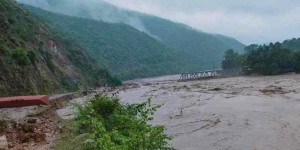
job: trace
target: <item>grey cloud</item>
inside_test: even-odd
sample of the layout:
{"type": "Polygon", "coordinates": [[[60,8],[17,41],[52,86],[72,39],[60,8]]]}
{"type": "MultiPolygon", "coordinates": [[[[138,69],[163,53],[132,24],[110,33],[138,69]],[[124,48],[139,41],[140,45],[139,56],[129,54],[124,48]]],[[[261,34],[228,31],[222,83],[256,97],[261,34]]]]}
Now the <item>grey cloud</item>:
{"type": "Polygon", "coordinates": [[[179,22],[185,23],[193,27],[203,31],[223,34],[234,37],[243,42],[248,44],[253,43],[264,43],[272,41],[280,41],[295,37],[300,37],[299,29],[300,25],[299,17],[300,15],[300,0],[105,0],[118,6],[159,16],[179,22]]]}
{"type": "MultiPolygon", "coordinates": [[[[178,22],[184,23],[202,31],[206,32],[222,34],[233,37],[247,44],[254,43],[264,43],[273,41],[280,41],[295,37],[300,37],[299,26],[300,28],[300,22],[299,18],[300,14],[300,0],[103,0],[119,7],[151,14],[172,20],[178,22]]],[[[18,1],[51,10],[66,14],[76,14],[81,17],[84,17],[83,14],[92,16],[93,19],[114,23],[119,22],[131,25],[139,30],[148,33],[141,21],[136,16],[127,14],[120,8],[116,13],[115,9],[111,8],[100,0],[64,0],[66,4],[59,6],[52,7],[48,5],[47,0],[18,0],[18,1]]],[[[48,0],[51,1],[57,1],[61,2],[61,0],[48,0]]]]}
{"type": "Polygon", "coordinates": [[[86,1],[80,0],[17,0],[18,2],[31,5],[37,7],[47,10],[68,15],[86,18],[91,18],[95,20],[99,20],[110,23],[122,23],[130,25],[141,31],[145,32],[152,36],[146,29],[143,24],[135,14],[129,14],[127,10],[126,12],[124,9],[117,8],[113,6],[112,5],[100,0],[84,0],[86,1]]]}

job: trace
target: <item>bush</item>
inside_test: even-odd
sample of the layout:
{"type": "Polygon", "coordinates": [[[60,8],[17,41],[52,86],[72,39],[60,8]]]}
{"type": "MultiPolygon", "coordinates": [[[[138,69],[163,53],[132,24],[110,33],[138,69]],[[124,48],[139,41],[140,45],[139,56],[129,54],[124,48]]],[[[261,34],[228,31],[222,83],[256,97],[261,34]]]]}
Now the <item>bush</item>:
{"type": "Polygon", "coordinates": [[[24,66],[28,65],[30,62],[28,57],[27,56],[27,51],[23,49],[19,48],[15,50],[12,52],[12,57],[17,63],[18,64],[24,66]]]}
{"type": "Polygon", "coordinates": [[[37,59],[36,55],[33,51],[29,51],[27,55],[29,59],[32,64],[36,64],[35,63],[37,59]]]}
{"type": "Polygon", "coordinates": [[[74,81],[68,77],[66,76],[62,77],[61,77],[60,81],[60,85],[63,86],[61,87],[67,91],[75,91],[79,90],[79,88],[77,84],[76,85],[76,81],[74,81]]]}
{"type": "Polygon", "coordinates": [[[164,134],[164,126],[156,126],[148,124],[147,122],[153,119],[152,117],[154,113],[160,106],[158,105],[151,105],[151,101],[149,98],[148,101],[141,104],[126,105],[122,105],[117,98],[112,98],[104,96],[96,96],[96,98],[91,100],[84,106],[77,105],[77,109],[78,111],[76,119],[75,118],[77,132],[81,134],[89,133],[92,140],[87,144],[83,148],[93,150],[93,149],[110,150],[144,150],[148,149],[155,150],[162,150],[173,149],[168,146],[168,142],[171,138],[164,134]]]}
{"type": "Polygon", "coordinates": [[[293,54],[293,60],[294,62],[293,65],[294,63],[293,67],[296,73],[300,73],[300,52],[295,52],[294,56],[293,54]]]}
{"type": "Polygon", "coordinates": [[[0,120],[0,134],[3,134],[4,130],[7,128],[8,124],[6,120],[0,120]]]}
{"type": "Polygon", "coordinates": [[[9,52],[8,48],[3,45],[0,45],[0,54],[3,55],[8,55],[9,53],[9,52]]]}
{"type": "Polygon", "coordinates": [[[109,85],[114,86],[121,86],[122,85],[122,81],[116,77],[109,77],[108,82],[109,85]]]}

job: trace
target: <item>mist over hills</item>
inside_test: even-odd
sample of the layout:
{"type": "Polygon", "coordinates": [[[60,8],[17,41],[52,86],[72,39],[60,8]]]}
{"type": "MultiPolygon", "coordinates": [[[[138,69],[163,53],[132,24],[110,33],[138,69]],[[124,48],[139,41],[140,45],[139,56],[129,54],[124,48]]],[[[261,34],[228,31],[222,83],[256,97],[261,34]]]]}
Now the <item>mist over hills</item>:
{"type": "Polygon", "coordinates": [[[221,35],[205,33],[191,28],[191,27],[185,25],[172,22],[158,17],[146,15],[142,15],[140,19],[141,19],[145,26],[148,31],[153,35],[154,35],[160,39],[162,43],[175,50],[179,52],[185,52],[191,55],[196,56],[199,62],[204,65],[206,69],[207,69],[219,66],[221,60],[225,51],[228,49],[235,49],[241,53],[244,47],[245,46],[238,41],[232,38],[221,35]]]}
{"type": "Polygon", "coordinates": [[[149,15],[120,8],[103,1],[95,0],[82,1],[76,0],[37,0],[17,0],[20,2],[44,9],[50,11],[71,16],[85,18],[110,23],[110,24],[119,23],[130,25],[140,31],[147,34],[174,52],[179,53],[185,57],[188,57],[193,62],[185,65],[190,65],[194,64],[200,66],[195,70],[209,69],[220,66],[220,63],[224,53],[228,49],[234,49],[240,51],[242,51],[245,45],[232,38],[220,35],[205,33],[194,29],[186,25],[173,22],[172,21],[149,15]]]}
{"type": "Polygon", "coordinates": [[[79,0],[17,0],[18,2],[30,5],[50,11],[71,16],[73,16],[92,19],[110,23],[122,23],[130,25],[141,31],[146,32],[147,32],[143,24],[139,18],[138,13],[131,11],[130,11],[116,7],[106,2],[99,0],[89,0],[85,1],[79,0]]]}
{"type": "Polygon", "coordinates": [[[177,53],[169,49],[155,39],[144,33],[137,30],[129,25],[121,24],[112,24],[88,19],[72,17],[45,11],[29,6],[24,7],[40,18],[58,31],[63,31],[79,45],[86,48],[85,50],[99,63],[104,65],[114,74],[123,79],[130,79],[142,77],[158,76],[158,75],[179,73],[185,71],[196,69],[200,69],[201,66],[184,66],[188,59],[185,55],[181,56],[177,53]]]}

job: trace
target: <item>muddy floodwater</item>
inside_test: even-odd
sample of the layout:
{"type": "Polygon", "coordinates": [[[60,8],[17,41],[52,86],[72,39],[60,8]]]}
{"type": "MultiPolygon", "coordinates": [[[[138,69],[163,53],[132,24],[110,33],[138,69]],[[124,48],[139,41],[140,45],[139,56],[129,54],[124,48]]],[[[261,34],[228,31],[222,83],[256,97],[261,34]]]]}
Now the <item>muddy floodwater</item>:
{"type": "Polygon", "coordinates": [[[166,125],[166,133],[174,137],[170,144],[180,150],[300,150],[300,75],[282,75],[284,76],[262,77],[241,77],[218,79],[183,82],[177,82],[178,76],[170,76],[138,80],[128,81],[128,88],[120,92],[119,96],[123,102],[132,103],[139,103],[151,96],[154,103],[163,104],[155,115],[155,120],[151,123],[166,125]]]}
{"type": "MultiPolygon", "coordinates": [[[[166,133],[174,137],[170,143],[173,147],[179,150],[300,150],[300,75],[281,75],[283,76],[259,77],[240,77],[217,79],[182,82],[177,82],[180,76],[167,76],[155,78],[127,81],[124,86],[119,88],[111,93],[106,93],[109,95],[118,91],[121,101],[125,103],[140,103],[151,97],[154,103],[163,105],[155,114],[155,119],[150,123],[164,125],[166,128],[166,133]]],[[[9,118],[15,120],[21,119],[25,117],[29,114],[35,113],[40,107],[27,107],[25,108],[4,109],[0,110],[0,118],[9,118]]],[[[72,100],[64,106],[57,108],[56,113],[63,119],[72,119],[74,116],[74,103],[84,104],[94,94],[83,97],[79,97],[72,100]]],[[[53,134],[49,134],[49,144],[51,141],[53,134]]]]}

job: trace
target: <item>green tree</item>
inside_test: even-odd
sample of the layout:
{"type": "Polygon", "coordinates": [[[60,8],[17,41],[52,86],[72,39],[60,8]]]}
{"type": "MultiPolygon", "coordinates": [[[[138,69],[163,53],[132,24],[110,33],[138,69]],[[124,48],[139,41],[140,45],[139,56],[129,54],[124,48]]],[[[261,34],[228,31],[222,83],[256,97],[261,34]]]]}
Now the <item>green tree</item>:
{"type": "Polygon", "coordinates": [[[251,71],[251,73],[256,73],[264,75],[274,75],[292,71],[293,67],[293,58],[292,60],[293,53],[291,50],[282,48],[280,43],[279,42],[275,43],[276,44],[271,43],[268,45],[254,46],[256,45],[247,48],[246,58],[245,63],[245,65],[249,67],[251,71]]]}
{"type": "Polygon", "coordinates": [[[296,73],[300,73],[300,52],[298,51],[299,52],[295,52],[293,56],[293,68],[296,73]]]}
{"type": "Polygon", "coordinates": [[[152,105],[150,99],[143,103],[139,104],[126,105],[122,105],[117,98],[113,98],[104,96],[97,95],[96,97],[83,106],[79,105],[77,107],[78,111],[77,116],[75,119],[77,132],[81,134],[89,134],[92,141],[84,146],[86,150],[87,149],[92,150],[96,149],[107,150],[164,150],[173,149],[168,146],[168,142],[171,138],[164,133],[164,126],[152,125],[148,124],[148,121],[152,120],[154,112],[161,106],[157,105],[152,105]]]}
{"type": "Polygon", "coordinates": [[[240,61],[239,54],[236,52],[233,51],[235,50],[229,49],[225,52],[224,60],[223,58],[222,64],[222,68],[225,69],[232,69],[239,68],[240,66],[240,61]]]}

